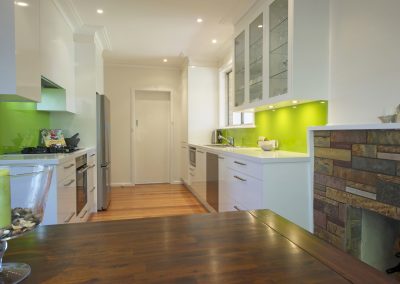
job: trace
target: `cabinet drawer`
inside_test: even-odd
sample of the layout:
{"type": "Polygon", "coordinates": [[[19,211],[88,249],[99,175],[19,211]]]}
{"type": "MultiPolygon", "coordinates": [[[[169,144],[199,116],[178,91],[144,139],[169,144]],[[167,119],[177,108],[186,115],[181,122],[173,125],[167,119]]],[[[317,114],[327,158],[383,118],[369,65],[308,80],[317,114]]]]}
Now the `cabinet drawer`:
{"type": "Polygon", "coordinates": [[[262,201],[262,182],[250,176],[234,170],[228,168],[227,173],[228,195],[232,196],[232,199],[237,201],[239,209],[250,210],[263,208],[262,201]]]}
{"type": "Polygon", "coordinates": [[[58,182],[62,181],[63,180],[67,177],[73,174],[75,175],[76,167],[75,163],[75,159],[71,159],[71,160],[57,166],[57,176],[58,182]]]}
{"type": "Polygon", "coordinates": [[[75,173],[72,175],[68,176],[62,181],[60,181],[57,187],[57,202],[58,206],[57,211],[57,221],[59,224],[70,223],[75,218],[76,214],[76,186],[75,173]]]}
{"type": "Polygon", "coordinates": [[[247,161],[247,160],[238,159],[233,157],[226,157],[226,164],[229,168],[240,172],[253,177],[261,180],[262,179],[262,175],[263,165],[247,161]]]}

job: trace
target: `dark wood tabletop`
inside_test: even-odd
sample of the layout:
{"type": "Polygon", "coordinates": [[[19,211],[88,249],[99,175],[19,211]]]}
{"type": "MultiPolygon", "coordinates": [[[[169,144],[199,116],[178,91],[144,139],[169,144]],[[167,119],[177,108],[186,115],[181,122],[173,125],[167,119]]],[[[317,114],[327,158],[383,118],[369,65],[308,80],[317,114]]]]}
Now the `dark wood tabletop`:
{"type": "Polygon", "coordinates": [[[304,230],[268,210],[249,211],[156,218],[65,225],[43,226],[31,233],[9,242],[9,249],[5,256],[4,262],[23,262],[31,265],[32,273],[24,283],[352,283],[387,283],[394,282],[391,278],[338,250],[304,230]]]}

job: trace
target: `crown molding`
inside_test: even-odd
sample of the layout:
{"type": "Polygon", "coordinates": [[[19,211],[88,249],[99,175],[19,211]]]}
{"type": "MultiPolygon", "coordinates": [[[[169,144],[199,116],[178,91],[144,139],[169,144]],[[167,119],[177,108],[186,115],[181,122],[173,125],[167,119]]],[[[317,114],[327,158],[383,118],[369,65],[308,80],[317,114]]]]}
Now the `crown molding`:
{"type": "Polygon", "coordinates": [[[93,35],[95,44],[102,50],[111,50],[112,48],[109,36],[107,30],[104,26],[89,25],[85,25],[77,10],[75,6],[71,0],[53,0],[53,2],[71,29],[75,34],[93,35]]]}

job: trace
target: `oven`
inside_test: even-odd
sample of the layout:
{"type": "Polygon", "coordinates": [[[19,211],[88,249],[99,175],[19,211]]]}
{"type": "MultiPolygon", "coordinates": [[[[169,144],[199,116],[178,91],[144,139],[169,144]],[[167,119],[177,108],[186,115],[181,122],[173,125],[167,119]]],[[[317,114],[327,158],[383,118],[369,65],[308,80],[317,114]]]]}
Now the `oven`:
{"type": "Polygon", "coordinates": [[[194,147],[189,147],[189,162],[191,166],[195,168],[196,166],[196,148],[194,147]]]}
{"type": "Polygon", "coordinates": [[[76,213],[78,217],[82,210],[86,205],[87,203],[87,185],[88,187],[87,180],[87,172],[88,168],[87,163],[87,156],[86,154],[76,158],[76,213]]]}

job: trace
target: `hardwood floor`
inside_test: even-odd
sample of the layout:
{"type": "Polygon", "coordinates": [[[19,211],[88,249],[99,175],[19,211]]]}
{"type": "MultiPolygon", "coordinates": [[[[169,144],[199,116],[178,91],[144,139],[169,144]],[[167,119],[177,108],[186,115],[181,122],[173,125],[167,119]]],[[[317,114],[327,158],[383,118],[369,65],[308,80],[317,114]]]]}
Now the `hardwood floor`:
{"type": "Polygon", "coordinates": [[[182,185],[160,184],[154,184],[150,185],[137,185],[134,187],[118,187],[112,188],[111,202],[109,210],[93,214],[88,221],[104,221],[153,217],[206,213],[208,212],[189,191],[182,185]]]}

